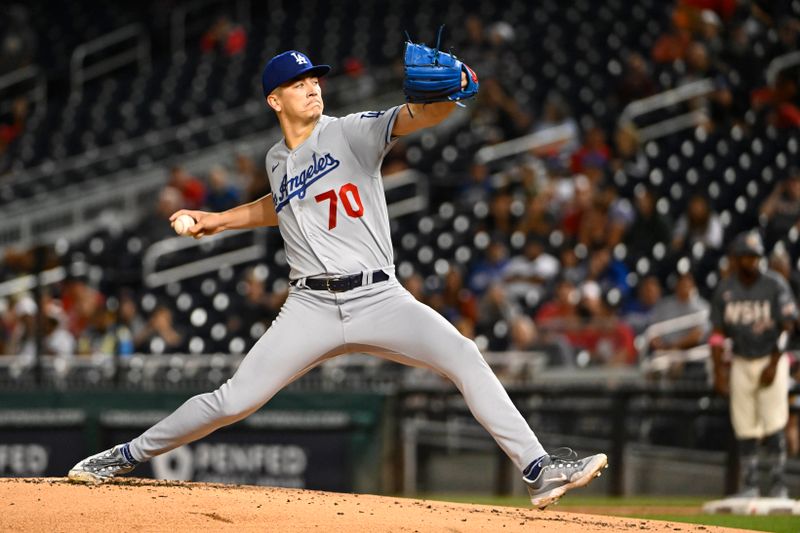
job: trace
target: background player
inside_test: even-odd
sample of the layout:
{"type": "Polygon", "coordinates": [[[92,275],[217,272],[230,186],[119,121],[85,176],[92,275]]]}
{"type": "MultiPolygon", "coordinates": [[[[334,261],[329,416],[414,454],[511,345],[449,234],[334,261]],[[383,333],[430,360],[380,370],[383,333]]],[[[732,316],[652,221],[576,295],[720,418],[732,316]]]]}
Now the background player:
{"type": "MultiPolygon", "coordinates": [[[[304,54],[290,50],[272,58],[262,74],[263,90],[267,104],[276,113],[284,138],[270,149],[265,160],[273,193],[251,203],[220,213],[180,210],[171,219],[189,213],[197,222],[190,231],[196,238],[226,230],[278,225],[285,243],[292,289],[276,320],[246,356],[234,376],[214,392],[195,396],[134,440],[81,461],[68,473],[71,480],[98,483],[133,469],[136,464],[200,438],[257,410],[283,387],[326,359],[348,352],[364,352],[411,365],[427,367],[451,379],[461,391],[473,415],[485,427],[522,472],[534,506],[542,508],[559,499],[569,489],[588,484],[608,463],[604,453],[582,458],[548,455],[484,360],[474,342],[462,336],[449,322],[430,308],[416,301],[395,279],[388,217],[380,171],[381,162],[396,138],[441,122],[453,110],[455,102],[401,105],[385,111],[358,113],[338,119],[324,116],[319,77],[330,71],[327,65],[314,66],[304,54]]],[[[435,53],[437,60],[457,67],[455,93],[473,95],[477,92],[477,76],[463,64],[452,62],[452,55],[435,53]]],[[[425,51],[416,49],[415,61],[424,59],[425,51]]]]}
{"type": "Polygon", "coordinates": [[[788,394],[789,362],[784,352],[789,332],[797,315],[796,306],[788,285],[780,275],[770,270],[760,272],[759,263],[764,251],[759,235],[755,232],[738,234],[731,247],[734,274],[719,283],[712,302],[711,319],[714,331],[710,339],[714,369],[714,386],[721,394],[730,394],[730,414],[738,445],[740,464],[740,495],[744,497],[758,497],[760,493],[758,481],[758,445],[761,440],[766,447],[770,471],[769,496],[786,498],[788,493],[784,480],[786,453],[784,429],[788,420],[788,394]],[[733,357],[729,364],[723,361],[724,338],[731,338],[733,357]]]}

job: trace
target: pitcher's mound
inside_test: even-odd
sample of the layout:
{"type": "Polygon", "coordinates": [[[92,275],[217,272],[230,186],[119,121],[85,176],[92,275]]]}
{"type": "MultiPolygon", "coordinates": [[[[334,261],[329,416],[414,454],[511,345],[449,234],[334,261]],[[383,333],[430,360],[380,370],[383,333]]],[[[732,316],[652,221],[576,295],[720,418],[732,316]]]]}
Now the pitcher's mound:
{"type": "Polygon", "coordinates": [[[632,531],[661,532],[688,531],[701,533],[722,532],[723,528],[609,517],[512,508],[448,503],[392,497],[319,492],[306,490],[177,482],[161,482],[132,478],[98,486],[77,485],[60,478],[40,479],[0,479],[0,531],[49,532],[102,532],[161,531],[175,533],[186,531],[245,531],[366,533],[387,532],[520,532],[545,531],[549,533],[578,532],[582,533],[632,531]]]}

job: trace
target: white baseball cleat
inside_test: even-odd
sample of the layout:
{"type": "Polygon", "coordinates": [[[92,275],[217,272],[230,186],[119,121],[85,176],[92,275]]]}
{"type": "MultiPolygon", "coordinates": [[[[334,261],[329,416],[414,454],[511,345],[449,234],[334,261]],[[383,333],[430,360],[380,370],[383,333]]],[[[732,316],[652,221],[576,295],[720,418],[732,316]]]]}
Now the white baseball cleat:
{"type": "Polygon", "coordinates": [[[607,468],[608,462],[607,455],[600,453],[579,460],[575,452],[567,448],[568,452],[566,455],[560,455],[550,454],[541,459],[539,474],[533,480],[523,475],[523,479],[526,484],[533,506],[541,510],[556,502],[569,490],[585,486],[595,478],[601,476],[603,469],[607,468]]]}
{"type": "Polygon", "coordinates": [[[81,461],[72,468],[68,474],[68,480],[76,482],[98,484],[106,482],[119,475],[127,473],[133,470],[138,463],[130,456],[130,452],[127,449],[128,443],[115,446],[103,452],[91,456],[81,461]]]}

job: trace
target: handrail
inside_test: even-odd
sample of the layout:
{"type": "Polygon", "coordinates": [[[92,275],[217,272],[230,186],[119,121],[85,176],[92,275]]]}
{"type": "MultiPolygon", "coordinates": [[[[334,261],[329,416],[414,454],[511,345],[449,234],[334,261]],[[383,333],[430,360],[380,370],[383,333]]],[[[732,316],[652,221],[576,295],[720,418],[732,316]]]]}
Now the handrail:
{"type": "Polygon", "coordinates": [[[790,52],[774,58],[769,64],[766,71],[766,78],[769,85],[774,87],[777,76],[779,72],[792,66],[800,64],[800,50],[798,51],[790,52]]]}
{"type": "Polygon", "coordinates": [[[35,85],[29,92],[38,104],[35,110],[36,115],[42,114],[46,111],[47,103],[47,83],[43,70],[36,65],[29,65],[0,76],[0,93],[4,90],[27,81],[35,80],[35,85]]]}
{"type": "MultiPolygon", "coordinates": [[[[173,54],[181,53],[185,53],[186,39],[186,22],[188,14],[201,8],[214,4],[229,4],[229,0],[197,0],[186,4],[178,5],[172,13],[171,20],[171,50],[173,54]]],[[[251,0],[236,0],[236,14],[237,22],[247,26],[249,25],[251,0]]]]}
{"type": "MultiPolygon", "coordinates": [[[[707,95],[715,90],[714,81],[706,77],[654,95],[630,102],[622,111],[618,120],[619,124],[632,123],[636,118],[656,110],[672,106],[678,103],[707,95]]],[[[681,130],[697,126],[707,119],[707,115],[701,110],[694,110],[645,126],[640,127],[638,131],[639,140],[643,142],[674,133],[681,130]]]]}
{"type": "Polygon", "coordinates": [[[647,113],[707,94],[714,90],[714,86],[713,81],[709,78],[705,78],[676,87],[651,96],[630,102],[623,110],[620,115],[619,122],[629,122],[641,115],[647,113]]]}
{"type": "Polygon", "coordinates": [[[147,35],[139,24],[130,24],[95,39],[86,42],[76,47],[71,56],[70,67],[71,88],[74,94],[81,94],[85,82],[98,77],[130,63],[136,63],[142,71],[150,68],[150,43],[147,35]],[[91,54],[104,50],[130,39],[136,39],[136,46],[115,54],[96,63],[90,67],[85,66],[86,59],[91,54]]]}
{"type": "Polygon", "coordinates": [[[476,162],[486,163],[503,158],[526,152],[532,149],[538,148],[559,142],[566,142],[574,139],[575,129],[569,125],[560,125],[548,128],[501,143],[481,148],[475,155],[476,162]]]}
{"type": "Polygon", "coordinates": [[[383,179],[384,191],[388,191],[412,184],[415,188],[415,194],[411,197],[388,204],[388,214],[390,218],[395,218],[409,214],[426,210],[428,206],[429,195],[428,192],[428,178],[422,173],[413,169],[408,169],[397,173],[386,176],[383,179]]]}
{"type": "MultiPolygon", "coordinates": [[[[34,289],[37,284],[36,276],[32,274],[16,278],[0,283],[0,298],[31,291],[34,289]]],[[[55,267],[41,273],[40,285],[50,285],[65,280],[68,273],[64,267],[55,267]]]]}
{"type": "Polygon", "coordinates": [[[707,323],[709,316],[709,310],[703,310],[652,324],[643,332],[642,337],[649,342],[651,339],[695,326],[707,323]]]}
{"type": "Polygon", "coordinates": [[[182,237],[172,237],[157,242],[150,246],[145,253],[142,260],[142,275],[145,285],[151,288],[157,287],[213,271],[218,270],[221,264],[234,265],[256,260],[264,256],[266,249],[257,239],[257,235],[263,231],[261,228],[256,230],[246,230],[232,231],[207,237],[201,241],[182,237]],[[209,243],[214,243],[248,234],[253,238],[252,244],[237,250],[203,258],[161,271],[156,271],[158,260],[165,255],[179,251],[208,246],[209,243]]]}

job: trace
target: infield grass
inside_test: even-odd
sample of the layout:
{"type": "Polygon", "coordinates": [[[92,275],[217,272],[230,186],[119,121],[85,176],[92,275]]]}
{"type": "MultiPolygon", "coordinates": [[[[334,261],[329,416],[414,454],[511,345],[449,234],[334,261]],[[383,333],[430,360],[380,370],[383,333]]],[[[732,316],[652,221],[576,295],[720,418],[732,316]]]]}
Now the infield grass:
{"type": "MultiPolygon", "coordinates": [[[[628,517],[718,526],[776,533],[800,533],[800,516],[775,515],[771,516],[713,515],[700,514],[700,506],[711,498],[687,497],[632,497],[626,498],[569,496],[564,498],[553,510],[568,512],[580,510],[580,512],[595,512],[591,509],[596,507],[596,514],[605,514],[628,517]],[[664,509],[669,507],[682,508],[697,508],[697,513],[671,514],[664,509]],[[648,512],[647,507],[652,507],[655,512],[648,512]]],[[[427,494],[425,498],[435,500],[498,506],[530,507],[530,500],[525,497],[502,497],[460,494],[427,494]]]]}

